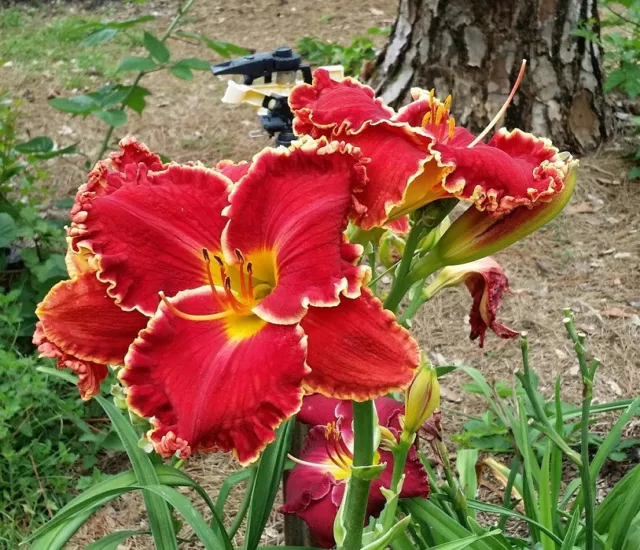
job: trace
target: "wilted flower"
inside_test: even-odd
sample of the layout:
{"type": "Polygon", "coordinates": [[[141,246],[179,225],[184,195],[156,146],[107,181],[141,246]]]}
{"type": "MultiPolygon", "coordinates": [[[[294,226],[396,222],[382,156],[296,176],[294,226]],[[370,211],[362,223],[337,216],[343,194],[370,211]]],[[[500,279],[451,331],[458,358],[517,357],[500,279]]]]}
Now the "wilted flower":
{"type": "Polygon", "coordinates": [[[423,291],[424,297],[428,300],[443,289],[449,287],[457,286],[464,283],[467,287],[473,299],[469,320],[471,327],[470,339],[474,340],[479,337],[479,346],[483,347],[486,331],[488,327],[498,336],[502,338],[515,338],[519,333],[500,323],[496,319],[496,312],[502,300],[503,293],[509,291],[508,280],[503,269],[494,259],[488,257],[469,263],[447,267],[441,270],[435,278],[423,291]]]}

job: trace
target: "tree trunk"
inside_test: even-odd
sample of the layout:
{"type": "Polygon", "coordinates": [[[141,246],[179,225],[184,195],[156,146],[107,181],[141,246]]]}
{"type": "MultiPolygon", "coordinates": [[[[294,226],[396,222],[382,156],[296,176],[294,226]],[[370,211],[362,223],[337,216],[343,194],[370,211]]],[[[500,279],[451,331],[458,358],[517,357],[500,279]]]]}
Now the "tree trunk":
{"type": "Polygon", "coordinates": [[[452,113],[457,116],[458,123],[477,133],[489,122],[504,102],[518,73],[522,58],[528,61],[527,73],[517,95],[508,110],[503,125],[509,128],[517,127],[552,139],[556,145],[574,152],[582,152],[596,148],[611,134],[611,119],[602,88],[603,78],[599,45],[570,34],[580,23],[589,20],[593,31],[599,34],[599,18],[595,0],[400,0],[399,10],[390,39],[377,61],[371,81],[384,100],[396,107],[408,102],[410,87],[435,88],[438,97],[453,94],[452,113]]]}

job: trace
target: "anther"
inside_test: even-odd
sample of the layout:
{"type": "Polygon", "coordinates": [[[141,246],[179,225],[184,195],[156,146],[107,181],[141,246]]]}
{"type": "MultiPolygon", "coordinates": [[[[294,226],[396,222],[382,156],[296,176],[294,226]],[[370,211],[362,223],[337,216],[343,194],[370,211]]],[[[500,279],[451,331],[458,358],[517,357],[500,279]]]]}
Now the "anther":
{"type": "Polygon", "coordinates": [[[245,260],[243,255],[241,251],[237,248],[234,251],[237,258],[239,262],[244,263],[245,260]]]}
{"type": "Polygon", "coordinates": [[[224,267],[224,263],[222,259],[218,255],[214,255],[214,259],[216,260],[220,267],[224,267]]]}
{"type": "Polygon", "coordinates": [[[253,276],[253,272],[252,263],[248,262],[246,266],[247,273],[248,277],[248,287],[247,291],[249,300],[253,300],[254,299],[253,276]]]}
{"type": "Polygon", "coordinates": [[[243,309],[243,304],[237,300],[233,293],[231,289],[231,282],[228,276],[224,280],[224,287],[227,298],[231,307],[235,311],[239,311],[243,309]]]}
{"type": "Polygon", "coordinates": [[[218,292],[215,286],[212,275],[211,270],[211,264],[209,252],[205,247],[202,250],[203,257],[205,261],[208,282],[211,288],[213,295],[213,300],[216,307],[217,308],[223,305],[218,296],[218,292]]]}
{"type": "Polygon", "coordinates": [[[202,251],[203,259],[204,257],[205,262],[210,263],[210,259],[208,250],[205,248],[203,248],[202,251]]]}

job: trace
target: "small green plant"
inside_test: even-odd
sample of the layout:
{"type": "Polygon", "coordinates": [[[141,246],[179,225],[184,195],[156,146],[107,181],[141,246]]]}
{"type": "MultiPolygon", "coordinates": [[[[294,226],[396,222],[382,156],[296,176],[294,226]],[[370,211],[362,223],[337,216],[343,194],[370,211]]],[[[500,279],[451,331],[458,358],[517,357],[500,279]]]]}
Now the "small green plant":
{"type": "Polygon", "coordinates": [[[372,27],[367,30],[368,36],[359,35],[354,37],[349,45],[344,46],[336,42],[326,42],[316,37],[310,36],[304,36],[297,41],[297,51],[313,64],[322,65],[339,64],[343,66],[346,75],[355,76],[360,74],[365,61],[375,59],[378,51],[370,37],[374,35],[388,34],[389,30],[376,27],[372,27]]]}
{"type": "Polygon", "coordinates": [[[47,219],[42,214],[42,206],[52,201],[53,193],[46,180],[47,174],[43,167],[46,161],[57,156],[75,153],[75,146],[57,148],[52,139],[46,136],[38,136],[23,142],[17,135],[17,126],[19,114],[19,102],[0,95],[0,250],[0,292],[2,297],[4,316],[0,332],[0,338],[13,344],[32,334],[35,320],[33,308],[44,295],[50,286],[66,275],[63,252],[65,243],[62,223],[47,219]]]}
{"type": "MultiPolygon", "coordinates": [[[[513,441],[509,425],[502,422],[502,418],[489,409],[479,416],[468,418],[460,432],[452,437],[454,442],[464,448],[470,448],[493,453],[510,453],[514,451],[513,441]]],[[[570,447],[575,448],[580,446],[580,432],[581,426],[580,409],[561,400],[562,417],[563,421],[560,433],[570,447]]],[[[504,381],[500,381],[491,388],[495,399],[509,398],[515,390],[517,396],[522,399],[528,420],[535,423],[535,411],[532,403],[519,381],[513,389],[504,381]]],[[[635,447],[640,447],[640,438],[630,438],[619,442],[610,452],[608,458],[615,461],[627,460],[635,447]]],[[[555,421],[557,404],[554,399],[547,400],[539,391],[537,377],[532,372],[532,393],[541,404],[541,410],[550,421],[555,421]]],[[[621,400],[614,402],[595,405],[591,408],[590,424],[594,422],[597,415],[624,409],[628,407],[632,400],[621,400]]],[[[543,457],[550,440],[536,438],[533,448],[539,460],[543,457]]],[[[476,382],[469,382],[461,388],[468,393],[483,395],[484,387],[476,382]]],[[[605,438],[595,434],[590,434],[589,444],[591,453],[598,451],[605,438]]],[[[533,427],[531,433],[536,433],[533,427]]]]}
{"type": "MultiPolygon", "coordinates": [[[[79,477],[85,473],[90,476],[82,483],[83,487],[99,481],[104,477],[92,473],[98,450],[104,445],[113,443],[108,425],[86,422],[95,405],[85,406],[80,400],[75,389],[54,376],[46,376],[36,370],[37,366],[50,364],[30,356],[24,356],[13,350],[1,349],[0,357],[0,446],[0,548],[16,548],[26,534],[52,517],[71,497],[79,477]]],[[[5,306],[0,295],[0,311],[4,313],[5,306]]]]}
{"type": "Polygon", "coordinates": [[[479,460],[478,448],[458,450],[455,472],[442,441],[435,439],[430,442],[447,482],[439,483],[436,471],[423,454],[422,459],[430,477],[432,492],[429,500],[415,499],[401,503],[402,509],[414,518],[415,524],[402,544],[393,545],[394,550],[414,548],[441,548],[437,545],[472,539],[473,535],[483,535],[482,542],[460,547],[476,550],[501,550],[521,548],[534,548],[542,550],[572,549],[597,550],[628,550],[640,548],[640,465],[636,465],[610,491],[599,504],[595,499],[596,481],[606,461],[619,449],[623,428],[640,412],[640,397],[622,403],[592,406],[593,389],[599,360],[588,355],[584,334],[576,331],[572,313],[565,309],[564,325],[576,352],[583,383],[582,405],[578,407],[567,406],[560,398],[561,378],[556,379],[554,399],[546,403],[537,390],[537,378],[529,362],[527,336],[521,338],[523,369],[516,373],[520,386],[509,390],[504,384],[493,389],[479,371],[470,367],[458,367],[473,380],[472,391],[480,393],[487,401],[489,413],[481,418],[482,428],[474,427],[476,440],[496,436],[496,432],[487,434],[491,422],[496,422],[498,442],[509,439],[509,449],[512,454],[511,464],[507,466],[492,458],[479,460]],[[480,480],[477,473],[487,467],[504,488],[501,505],[478,500],[476,495],[480,480]],[[591,414],[621,409],[621,414],[605,436],[597,438],[599,445],[595,454],[592,445],[595,436],[589,430],[591,414]],[[514,520],[528,527],[528,535],[509,536],[504,530],[508,520],[514,520]],[[498,531],[480,525],[477,520],[478,511],[497,520],[490,525],[498,531]],[[563,475],[573,467],[579,474],[566,486],[563,475]]]}
{"type": "MultiPolygon", "coordinates": [[[[626,95],[633,100],[640,94],[640,3],[633,0],[603,0],[602,4],[605,16],[602,21],[603,32],[601,38],[591,30],[589,25],[582,26],[574,30],[572,34],[584,37],[599,44],[605,53],[605,68],[607,72],[604,88],[608,92],[617,91],[626,95]]],[[[629,179],[640,179],[640,148],[632,157],[634,165],[628,175],[629,179]]],[[[635,116],[630,119],[635,125],[635,133],[640,133],[640,117],[635,116]]]]}
{"type": "MultiPolygon", "coordinates": [[[[165,31],[159,36],[147,30],[143,31],[140,45],[144,48],[144,55],[130,55],[121,59],[113,75],[114,81],[103,86],[94,92],[76,95],[68,98],[53,98],[49,100],[50,105],[60,111],[76,116],[95,116],[107,125],[102,145],[92,161],[87,161],[87,168],[103,157],[106,150],[113,145],[111,141],[114,131],[127,123],[129,117],[128,112],[132,111],[141,116],[146,107],[146,98],[153,92],[139,84],[146,74],[165,70],[178,79],[189,81],[194,78],[193,71],[208,71],[212,63],[208,60],[194,57],[175,59],[167,43],[169,38],[177,38],[206,46],[221,56],[242,55],[249,54],[249,50],[226,42],[214,40],[200,34],[178,30],[179,23],[196,0],[189,0],[180,5],[175,16],[165,31]],[[122,84],[118,81],[128,73],[136,73],[130,84],[122,84]]],[[[156,19],[151,15],[123,21],[95,22],[80,27],[86,37],[79,43],[84,46],[101,47],[124,34],[128,34],[141,25],[156,19]]]]}

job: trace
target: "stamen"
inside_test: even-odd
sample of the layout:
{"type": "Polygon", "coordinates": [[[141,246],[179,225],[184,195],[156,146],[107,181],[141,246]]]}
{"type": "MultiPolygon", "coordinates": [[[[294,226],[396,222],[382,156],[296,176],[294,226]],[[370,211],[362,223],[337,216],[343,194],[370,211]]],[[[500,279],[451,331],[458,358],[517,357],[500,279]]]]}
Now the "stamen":
{"type": "Polygon", "coordinates": [[[214,259],[216,260],[219,265],[220,271],[220,278],[224,285],[224,282],[227,277],[226,271],[225,269],[225,265],[223,261],[218,255],[214,255],[214,259]]]}
{"type": "Polygon", "coordinates": [[[241,295],[244,300],[248,299],[245,277],[244,268],[245,259],[241,251],[236,248],[234,252],[237,258],[240,263],[240,277],[241,295]]]}
{"type": "Polygon", "coordinates": [[[237,299],[234,295],[231,289],[231,282],[228,276],[224,280],[224,287],[227,298],[231,307],[235,312],[240,311],[244,308],[243,304],[239,301],[237,299]]]}
{"type": "Polygon", "coordinates": [[[443,105],[439,105],[437,109],[437,111],[435,121],[435,125],[439,125],[442,120],[444,112],[444,107],[443,105]]]}
{"type": "Polygon", "coordinates": [[[430,123],[431,117],[431,112],[429,111],[424,115],[421,126],[424,128],[430,123]]]}
{"type": "Polygon", "coordinates": [[[523,59],[519,73],[515,83],[506,101],[496,115],[488,125],[467,147],[471,148],[481,141],[503,116],[510,104],[524,76],[526,65],[526,59],[523,59]]]}
{"type": "Polygon", "coordinates": [[[450,93],[445,100],[444,105],[444,110],[448,112],[450,108],[452,101],[452,96],[450,93]]]}
{"type": "Polygon", "coordinates": [[[450,139],[454,137],[455,127],[455,121],[454,117],[449,117],[448,122],[449,127],[448,130],[448,134],[450,139]]]}
{"type": "Polygon", "coordinates": [[[173,314],[180,318],[192,321],[211,321],[224,318],[234,314],[233,310],[228,310],[223,312],[206,315],[197,315],[185,313],[180,310],[167,299],[165,293],[160,290],[159,295],[162,301],[173,314]]]}
{"type": "Polygon", "coordinates": [[[287,457],[294,462],[302,465],[316,468],[325,469],[338,470],[342,470],[342,468],[338,466],[333,466],[326,464],[318,464],[310,462],[305,461],[295,457],[291,454],[287,454],[287,457]]]}
{"type": "Polygon", "coordinates": [[[208,281],[212,291],[215,306],[219,307],[224,305],[218,296],[218,292],[215,286],[212,275],[211,270],[211,262],[209,252],[205,247],[202,250],[203,257],[205,261],[208,281]]]}
{"type": "Polygon", "coordinates": [[[253,272],[252,263],[248,262],[246,267],[247,271],[248,279],[248,299],[252,301],[254,300],[253,276],[253,272]]]}

